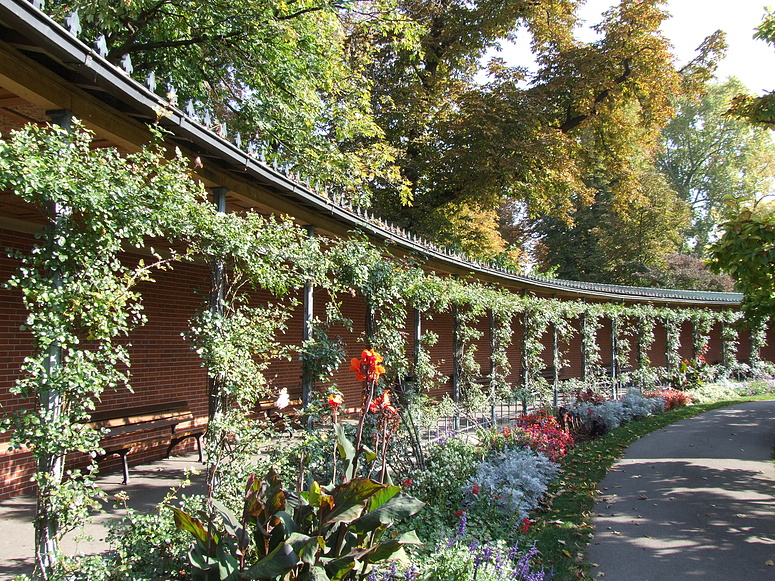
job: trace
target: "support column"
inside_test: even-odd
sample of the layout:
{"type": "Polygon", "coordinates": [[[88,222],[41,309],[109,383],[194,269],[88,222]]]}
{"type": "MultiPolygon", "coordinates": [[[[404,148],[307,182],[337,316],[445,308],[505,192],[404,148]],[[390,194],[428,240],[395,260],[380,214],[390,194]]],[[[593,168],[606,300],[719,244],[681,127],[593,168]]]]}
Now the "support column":
{"type": "MultiPolygon", "coordinates": [[[[42,572],[49,570],[56,562],[59,556],[58,536],[59,528],[55,515],[51,514],[49,504],[50,492],[42,493],[38,491],[35,530],[36,556],[40,561],[37,565],[42,572]]],[[[37,473],[46,475],[45,490],[49,491],[63,481],[64,473],[64,456],[59,454],[49,454],[38,458],[37,473]]],[[[39,393],[39,402],[47,422],[55,425],[62,419],[63,396],[57,389],[49,385],[48,389],[39,393]]],[[[54,228],[49,231],[49,244],[53,246],[59,237],[63,236],[67,221],[71,213],[71,209],[63,203],[55,202],[47,209],[49,219],[54,228]]],[[[55,340],[49,345],[47,357],[44,361],[44,372],[48,382],[59,374],[63,356],[62,348],[59,342],[55,340]]],[[[71,133],[73,118],[72,113],[66,110],[46,111],[53,124],[57,125],[66,131],[71,133]]],[[[54,289],[62,289],[62,272],[57,269],[51,269],[48,274],[54,289]]]]}
{"type": "MultiPolygon", "coordinates": [[[[587,356],[587,349],[586,345],[587,337],[587,320],[586,313],[582,312],[580,316],[580,329],[582,338],[581,347],[582,381],[587,382],[589,378],[589,374],[587,356]]],[[[582,298],[582,302],[586,303],[586,300],[582,298]]]]}
{"type": "Polygon", "coordinates": [[[611,335],[610,339],[611,351],[611,357],[610,361],[611,371],[611,375],[612,397],[614,398],[618,397],[618,384],[617,386],[618,370],[617,356],[618,346],[618,320],[615,316],[610,317],[611,335]]]}
{"type": "Polygon", "coordinates": [[[489,379],[491,402],[490,416],[492,427],[496,425],[497,420],[495,400],[495,378],[496,368],[495,355],[496,343],[495,338],[496,322],[494,313],[491,308],[489,311],[489,335],[490,339],[489,346],[489,379]]]}
{"type": "MultiPolygon", "coordinates": [[[[527,356],[526,347],[528,334],[529,316],[528,310],[524,310],[522,318],[521,349],[521,379],[523,390],[523,399],[522,401],[523,413],[527,413],[527,406],[528,404],[526,396],[530,375],[529,364],[527,356]]],[[[523,288],[522,296],[527,296],[527,290],[523,288]]]]}
{"type": "MultiPolygon", "coordinates": [[[[559,381],[560,367],[559,346],[557,325],[556,322],[552,322],[552,350],[553,382],[553,407],[558,408],[559,392],[559,381]]],[[[557,294],[553,293],[553,300],[557,301],[557,294]]]]}
{"type": "Polygon", "coordinates": [[[421,351],[422,331],[422,322],[423,314],[421,310],[415,308],[414,315],[414,324],[413,328],[414,348],[413,353],[414,367],[415,371],[419,364],[419,360],[421,351]]]}
{"type": "MultiPolygon", "coordinates": [[[[210,312],[217,316],[222,316],[224,312],[225,292],[225,268],[224,261],[219,258],[213,258],[210,263],[211,275],[210,312]]],[[[209,419],[211,420],[226,407],[226,396],[223,392],[224,377],[209,377],[208,382],[208,391],[209,419]]],[[[215,207],[220,214],[226,214],[226,195],[229,190],[224,187],[216,187],[211,190],[215,207]]]]}
{"type": "Polygon", "coordinates": [[[729,363],[728,358],[728,345],[726,327],[726,322],[722,319],[720,333],[721,331],[721,352],[722,360],[721,362],[723,367],[727,367],[729,363]]]}
{"type": "MultiPolygon", "coordinates": [[[[460,400],[460,377],[461,369],[460,369],[462,354],[462,347],[460,343],[458,327],[459,326],[458,309],[457,305],[453,305],[452,309],[453,321],[453,367],[452,382],[453,400],[457,406],[460,400]]],[[[454,423],[454,430],[459,430],[460,426],[460,416],[456,409],[453,421],[454,423]]]]}
{"type": "Polygon", "coordinates": [[[369,299],[367,297],[366,302],[365,327],[366,343],[367,348],[372,349],[373,347],[373,341],[375,332],[374,309],[369,299]]]}
{"type": "MultiPolygon", "coordinates": [[[[303,313],[302,342],[305,344],[312,339],[312,321],[314,317],[313,287],[312,282],[308,279],[305,283],[303,291],[303,313]]],[[[305,409],[311,402],[311,397],[314,386],[314,380],[311,369],[306,365],[304,365],[302,379],[302,404],[305,409]]],[[[315,225],[308,225],[306,228],[307,234],[311,239],[315,234],[315,225]]]]}

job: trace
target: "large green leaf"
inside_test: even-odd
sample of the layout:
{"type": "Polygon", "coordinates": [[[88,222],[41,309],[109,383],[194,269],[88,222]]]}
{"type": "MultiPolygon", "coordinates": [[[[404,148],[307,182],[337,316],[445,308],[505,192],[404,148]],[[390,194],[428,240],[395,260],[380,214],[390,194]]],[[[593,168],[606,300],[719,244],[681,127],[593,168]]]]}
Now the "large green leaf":
{"type": "Polygon", "coordinates": [[[337,438],[337,450],[339,455],[343,462],[345,479],[350,481],[354,476],[354,468],[353,461],[355,454],[355,448],[348,438],[342,425],[338,423],[334,426],[337,438]]]}
{"type": "Polygon", "coordinates": [[[299,564],[298,556],[290,545],[282,543],[264,558],[250,568],[246,572],[242,573],[242,577],[246,579],[271,579],[283,575],[290,570],[299,564]]]}
{"type": "Polygon", "coordinates": [[[375,563],[391,559],[404,559],[403,546],[409,544],[420,545],[422,543],[414,531],[409,531],[396,538],[376,546],[370,551],[366,557],[367,562],[371,563],[375,563]]]}
{"type": "Polygon", "coordinates": [[[175,524],[178,529],[190,532],[205,546],[209,545],[208,541],[210,538],[207,531],[200,520],[174,507],[170,507],[173,511],[175,524]]]}
{"type": "MultiPolygon", "coordinates": [[[[351,523],[350,528],[357,533],[370,532],[382,525],[389,525],[393,524],[419,512],[425,504],[421,501],[403,493],[391,497],[383,504],[363,515],[351,523]]],[[[399,487],[389,487],[392,488],[401,488],[399,487]]]]}
{"type": "Polygon", "coordinates": [[[238,519],[235,513],[223,505],[220,501],[213,499],[212,502],[215,509],[221,516],[227,533],[228,533],[237,539],[237,543],[243,553],[250,544],[250,536],[238,519]]]}
{"type": "Polygon", "coordinates": [[[333,505],[330,510],[325,512],[321,508],[321,520],[326,524],[338,522],[350,522],[358,518],[362,513],[365,507],[366,501],[380,490],[386,487],[370,479],[362,478],[356,478],[338,486],[332,491],[333,505]]]}
{"type": "Polygon", "coordinates": [[[300,578],[298,581],[330,581],[330,580],[324,568],[320,566],[314,566],[309,568],[308,576],[303,579],[300,578]]]}
{"type": "Polygon", "coordinates": [[[325,548],[325,540],[321,537],[312,537],[298,533],[294,533],[288,536],[286,543],[290,545],[303,563],[310,565],[314,565],[318,551],[325,548]]]}

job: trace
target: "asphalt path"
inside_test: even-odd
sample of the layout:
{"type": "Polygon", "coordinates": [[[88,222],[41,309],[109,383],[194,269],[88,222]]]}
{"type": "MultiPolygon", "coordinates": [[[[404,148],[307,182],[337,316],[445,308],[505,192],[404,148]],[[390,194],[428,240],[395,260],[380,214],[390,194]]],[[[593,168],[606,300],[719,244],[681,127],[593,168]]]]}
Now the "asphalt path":
{"type": "Polygon", "coordinates": [[[648,435],[633,443],[600,484],[592,522],[595,530],[588,552],[593,578],[604,578],[608,581],[631,581],[716,580],[775,581],[775,466],[772,459],[775,442],[775,400],[745,403],[715,410],[676,423],[648,435]]]}

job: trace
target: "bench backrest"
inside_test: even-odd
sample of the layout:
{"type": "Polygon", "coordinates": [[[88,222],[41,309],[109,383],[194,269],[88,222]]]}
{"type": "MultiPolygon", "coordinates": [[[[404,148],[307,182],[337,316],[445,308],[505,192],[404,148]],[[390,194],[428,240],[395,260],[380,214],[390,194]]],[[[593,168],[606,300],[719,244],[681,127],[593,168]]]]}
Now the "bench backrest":
{"type": "Polygon", "coordinates": [[[117,428],[128,427],[143,428],[143,424],[150,424],[146,427],[153,427],[172,424],[192,420],[193,415],[185,401],[130,407],[107,411],[93,413],[88,424],[95,429],[108,428],[115,432],[117,428]]]}

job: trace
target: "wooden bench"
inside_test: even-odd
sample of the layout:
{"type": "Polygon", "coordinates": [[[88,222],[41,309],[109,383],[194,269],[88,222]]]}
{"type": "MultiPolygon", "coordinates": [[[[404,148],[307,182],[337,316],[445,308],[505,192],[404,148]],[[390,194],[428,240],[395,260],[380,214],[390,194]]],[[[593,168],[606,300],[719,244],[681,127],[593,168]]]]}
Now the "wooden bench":
{"type": "Polygon", "coordinates": [[[129,483],[129,474],[127,456],[132,449],[140,445],[154,446],[167,443],[167,451],[165,457],[169,457],[172,450],[177,444],[188,438],[196,438],[200,463],[203,459],[201,439],[207,427],[190,425],[194,417],[185,401],[169,403],[141,406],[120,409],[92,414],[88,425],[96,430],[108,430],[101,440],[102,453],[93,455],[97,462],[112,456],[118,456],[123,460],[123,484],[129,483]],[[163,435],[158,435],[159,428],[168,428],[169,432],[163,435]],[[189,424],[184,429],[177,429],[180,424],[189,424]]]}

